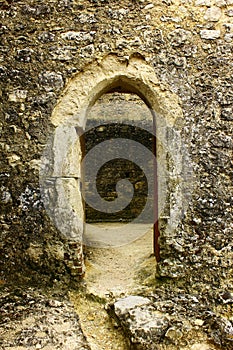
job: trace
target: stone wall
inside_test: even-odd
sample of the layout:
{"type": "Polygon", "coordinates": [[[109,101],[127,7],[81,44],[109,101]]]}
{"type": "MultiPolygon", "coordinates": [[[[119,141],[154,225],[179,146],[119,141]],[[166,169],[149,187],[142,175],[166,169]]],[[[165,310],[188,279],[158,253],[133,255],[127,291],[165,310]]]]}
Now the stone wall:
{"type": "MultiPolygon", "coordinates": [[[[0,8],[2,21],[0,31],[2,40],[0,69],[1,83],[1,143],[2,149],[1,172],[1,196],[3,205],[1,211],[1,253],[2,279],[16,278],[20,281],[71,279],[83,273],[81,242],[73,241],[62,235],[49,218],[42,202],[39,185],[39,172],[40,160],[47,143],[47,138],[56,123],[51,121],[51,115],[71,82],[95,61],[97,71],[102,58],[113,53],[126,68],[131,57],[143,61],[152,69],[158,80],[155,84],[167,96],[176,95],[183,114],[177,118],[174,127],[166,127],[167,141],[176,142],[175,130],[179,130],[179,135],[191,161],[195,179],[191,199],[175,230],[171,230],[171,234],[161,235],[161,261],[158,267],[159,277],[176,277],[184,281],[184,288],[191,288],[198,293],[207,293],[214,299],[220,290],[232,290],[232,108],[233,104],[232,85],[232,68],[233,4],[232,0],[162,1],[71,1],[0,1],[0,8]]],[[[168,159],[168,173],[170,193],[169,205],[176,201],[176,193],[172,178],[174,159],[168,159]]],[[[174,209],[160,221],[161,232],[165,224],[167,232],[173,226],[173,218],[179,216],[174,209]]],[[[175,114],[174,102],[171,98],[166,109],[175,114]]],[[[182,158],[182,168],[188,164],[182,158]]],[[[182,193],[188,193],[188,184],[182,193]]],[[[67,115],[64,108],[64,120],[67,115]]]]}
{"type": "MultiPolygon", "coordinates": [[[[145,146],[153,155],[154,150],[153,119],[152,113],[143,101],[136,94],[116,93],[104,94],[95,104],[91,109],[87,117],[86,130],[84,137],[85,149],[84,153],[88,155],[89,151],[102,142],[114,140],[119,138],[136,141],[128,146],[123,145],[123,151],[120,158],[115,158],[115,147],[109,147],[108,151],[108,155],[111,159],[98,168],[98,157],[93,160],[91,167],[91,176],[88,176],[88,172],[85,173],[85,196],[94,196],[93,186],[96,185],[99,195],[107,201],[114,201],[119,195],[117,189],[119,185],[118,181],[122,179],[128,180],[133,185],[133,196],[132,200],[127,199],[132,189],[130,185],[125,187],[122,194],[124,203],[128,203],[124,209],[111,213],[104,213],[94,208],[86,203],[85,208],[86,222],[130,222],[139,216],[148,200],[151,202],[150,208],[141,221],[153,223],[154,216],[153,205],[153,187],[150,195],[148,189],[148,185],[153,186],[155,181],[154,176],[154,167],[153,156],[149,157],[148,174],[145,174],[142,168],[142,160],[137,153],[137,144],[145,146]],[[97,167],[96,181],[92,181],[94,167],[97,167]]],[[[100,164],[103,163],[102,159],[103,155],[100,151],[100,164]]],[[[96,198],[96,206],[98,209],[98,198],[96,198]]],[[[119,143],[118,148],[121,147],[119,143]]]]}

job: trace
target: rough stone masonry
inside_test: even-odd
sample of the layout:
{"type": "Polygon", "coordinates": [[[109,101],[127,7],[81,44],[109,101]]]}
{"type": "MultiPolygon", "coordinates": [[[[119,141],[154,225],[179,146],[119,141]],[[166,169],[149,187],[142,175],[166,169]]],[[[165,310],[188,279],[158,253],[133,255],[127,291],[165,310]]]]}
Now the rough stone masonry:
{"type": "MultiPolygon", "coordinates": [[[[222,293],[232,293],[232,231],[233,227],[232,198],[232,156],[233,104],[232,81],[233,0],[171,0],[157,1],[137,0],[113,1],[97,0],[27,1],[5,0],[0,2],[1,22],[0,26],[1,42],[0,54],[1,98],[1,236],[0,240],[1,256],[1,279],[33,283],[40,281],[46,283],[62,280],[68,283],[83,274],[83,267],[81,242],[75,242],[65,238],[48,217],[41,199],[39,184],[39,172],[40,160],[52,127],[51,116],[65,90],[73,80],[91,64],[96,64],[109,55],[113,55],[126,67],[131,57],[144,62],[156,75],[160,89],[177,96],[177,100],[182,112],[182,118],[177,118],[175,126],[188,152],[195,178],[192,195],[188,208],[171,236],[161,234],[161,260],[158,266],[157,277],[164,283],[177,283],[187,291],[202,295],[224,308],[224,300],[218,296],[222,293]]],[[[171,180],[168,187],[169,201],[177,201],[171,180]]],[[[172,173],[172,160],[168,165],[168,178],[172,173]]],[[[166,132],[171,139],[173,130],[168,128],[166,132]]],[[[182,159],[181,163],[184,168],[187,160],[182,159]]],[[[159,226],[167,225],[161,221],[159,226]]],[[[172,108],[172,101],[167,107],[172,108]]]]}

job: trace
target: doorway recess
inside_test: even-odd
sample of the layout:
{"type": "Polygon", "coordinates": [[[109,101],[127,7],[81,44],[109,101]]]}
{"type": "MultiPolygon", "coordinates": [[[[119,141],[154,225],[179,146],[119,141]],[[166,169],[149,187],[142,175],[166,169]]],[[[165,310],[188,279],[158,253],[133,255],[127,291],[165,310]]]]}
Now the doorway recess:
{"type": "MultiPolygon", "coordinates": [[[[88,113],[85,131],[83,141],[84,147],[83,147],[85,155],[93,148],[103,142],[109,141],[103,145],[108,148],[109,160],[100,167],[97,174],[93,177],[92,171],[94,162],[98,162],[97,157],[93,157],[90,171],[84,171],[85,178],[82,182],[85,189],[85,194],[89,197],[93,194],[93,186],[96,186],[97,191],[101,198],[110,203],[118,197],[117,184],[121,179],[126,179],[130,183],[129,192],[133,186],[133,194],[132,199],[125,207],[120,210],[110,212],[103,212],[96,207],[94,208],[87,203],[85,206],[85,220],[88,225],[90,235],[95,235],[96,229],[93,224],[101,223],[108,235],[111,235],[110,226],[113,230],[114,226],[107,223],[126,223],[136,220],[148,201],[147,210],[135,224],[141,225],[140,236],[144,226],[145,233],[147,232],[150,224],[154,229],[154,251],[158,262],[159,258],[159,251],[158,242],[159,232],[157,223],[158,211],[156,148],[155,115],[138,95],[123,86],[116,86],[97,100],[88,113]],[[141,146],[146,147],[151,153],[151,157],[147,159],[147,173],[146,175],[140,167],[140,163],[145,163],[144,155],[142,150],[143,159],[140,159],[138,150],[141,146]],[[123,157],[115,158],[115,149],[111,149],[116,145],[111,142],[117,139],[119,143],[119,148],[123,146],[123,151],[118,153],[123,157]],[[134,143],[130,143],[124,148],[125,145],[124,140],[134,140],[134,143]],[[127,152],[127,158],[123,153],[127,152]],[[148,192],[148,186],[152,187],[148,192]],[[94,184],[93,179],[97,181],[94,184]]],[[[123,231],[127,231],[126,225],[121,225],[123,231]]],[[[124,190],[124,194],[127,198],[127,186],[124,190]]],[[[135,229],[132,224],[129,229],[133,230],[135,229]]],[[[101,147],[98,152],[101,153],[101,147]]],[[[101,158],[103,154],[99,154],[101,158]]]]}
{"type": "MultiPolygon", "coordinates": [[[[152,154],[156,154],[156,162],[154,166],[157,182],[153,196],[155,223],[154,229],[157,233],[154,242],[159,274],[163,275],[169,272],[163,261],[168,259],[167,252],[171,251],[171,241],[180,220],[180,213],[183,206],[183,194],[180,175],[183,171],[182,152],[182,146],[179,135],[182,124],[182,110],[177,96],[158,80],[152,67],[149,66],[141,56],[136,54],[127,59],[118,58],[115,54],[111,54],[106,57],[89,65],[74,77],[68,83],[56,106],[53,111],[51,119],[52,127],[52,152],[48,151],[47,157],[51,157],[48,171],[43,177],[43,181],[49,184],[51,192],[56,193],[48,201],[48,213],[67,240],[73,242],[76,250],[79,250],[80,263],[77,269],[77,274],[84,274],[80,266],[84,266],[81,249],[85,240],[84,229],[85,219],[82,194],[82,177],[81,173],[82,155],[82,146],[79,136],[87,133],[87,128],[94,110],[100,101],[106,98],[113,101],[122,99],[125,104],[126,100],[135,99],[133,104],[137,105],[136,100],[145,105],[150,114],[152,129],[148,131],[156,138],[156,144],[150,140],[150,148],[153,144],[152,154]],[[160,237],[157,236],[160,230],[160,237]],[[175,150],[175,154],[171,153],[175,150]]],[[[114,202],[121,204],[117,192],[124,194],[124,186],[135,178],[129,162],[123,175],[125,181],[120,183],[119,188],[115,188],[111,181],[116,174],[109,178],[109,185],[102,194],[109,196],[106,202],[109,209],[114,202]]],[[[140,121],[136,122],[136,118],[128,113],[128,124],[125,120],[128,136],[140,131],[140,121]]],[[[137,211],[139,206],[128,207],[130,214],[134,213],[133,222],[135,217],[140,218],[137,211]]],[[[146,187],[137,180],[131,187],[140,189],[146,193],[146,187]]],[[[119,125],[118,121],[120,117],[125,118],[124,111],[114,123],[111,132],[119,125]]],[[[146,154],[147,148],[132,136],[131,141],[141,145],[146,154]]],[[[98,134],[103,133],[107,123],[99,125],[98,134]]],[[[127,216],[115,217],[127,225],[127,216]]],[[[106,170],[104,167],[99,167],[99,175],[103,175],[106,170]]],[[[147,127],[141,125],[141,136],[147,127]]],[[[123,136],[123,129],[118,129],[119,136],[123,136]]],[[[98,190],[101,194],[103,184],[100,183],[98,190]]],[[[129,149],[126,145],[124,154],[127,156],[129,149]]],[[[135,155],[140,155],[141,150],[139,146],[135,155]]],[[[122,167],[119,160],[117,166],[122,167]]],[[[130,199],[130,190],[127,194],[130,199]]],[[[117,139],[112,139],[113,144],[117,139]]],[[[124,203],[124,195],[121,199],[124,203]]],[[[77,257],[74,263],[77,264],[77,257]]],[[[141,200],[143,208],[143,198],[141,200]]]]}

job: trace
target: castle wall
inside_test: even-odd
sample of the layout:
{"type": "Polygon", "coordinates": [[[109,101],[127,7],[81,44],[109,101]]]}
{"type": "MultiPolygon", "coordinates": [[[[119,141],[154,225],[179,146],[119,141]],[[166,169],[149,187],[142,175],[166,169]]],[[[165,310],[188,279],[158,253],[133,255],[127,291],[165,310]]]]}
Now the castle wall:
{"type": "MultiPolygon", "coordinates": [[[[114,54],[125,73],[130,62],[140,62],[136,79],[133,75],[132,81],[146,99],[147,88],[140,85],[140,66],[147,66],[150,74],[156,76],[157,96],[157,112],[160,122],[158,129],[165,144],[158,146],[163,169],[166,161],[168,183],[167,212],[160,221],[161,237],[161,260],[157,272],[160,276],[181,278],[198,291],[209,291],[231,285],[232,265],[232,108],[233,104],[232,83],[233,2],[229,0],[165,1],[72,1],[59,1],[5,1],[0,3],[2,23],[0,30],[2,40],[0,70],[1,80],[1,143],[2,149],[1,172],[1,195],[2,199],[1,218],[2,228],[0,242],[3,272],[2,278],[16,277],[20,280],[53,280],[78,278],[83,274],[81,225],[74,239],[63,234],[52,220],[41,197],[40,182],[41,159],[48,144],[48,137],[63,124],[70,123],[72,111],[83,105],[89,108],[108,87],[108,78],[117,72],[109,64],[99,68],[107,55],[114,54]],[[192,183],[185,182],[180,189],[176,175],[177,165],[182,174],[191,172],[192,183]],[[93,77],[105,73],[105,78],[100,81],[104,88],[94,89],[93,77]],[[169,145],[178,147],[177,158],[170,156],[169,145]],[[87,94],[77,96],[84,83],[87,94]],[[184,196],[188,193],[188,206],[184,196]],[[181,214],[184,201],[186,209],[181,214]],[[184,195],[178,202],[181,191],[184,195]],[[166,119],[166,125],[161,124],[166,119]]],[[[48,178],[53,189],[52,196],[54,203],[61,203],[61,188],[78,189],[79,170],[67,167],[72,173],[57,173],[54,169],[48,178]]],[[[53,145],[48,159],[54,159],[59,155],[53,145]]],[[[79,201],[70,194],[72,205],[78,210],[79,201]]],[[[65,209],[57,214],[63,226],[65,209]]],[[[67,224],[66,233],[72,229],[67,224]]]]}

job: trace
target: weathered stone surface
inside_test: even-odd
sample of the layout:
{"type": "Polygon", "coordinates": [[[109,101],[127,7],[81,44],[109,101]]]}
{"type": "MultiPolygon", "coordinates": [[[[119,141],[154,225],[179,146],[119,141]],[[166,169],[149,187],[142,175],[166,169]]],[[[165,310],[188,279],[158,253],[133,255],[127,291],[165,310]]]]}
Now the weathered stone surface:
{"type": "Polygon", "coordinates": [[[221,116],[221,119],[228,121],[232,121],[233,119],[233,106],[228,107],[222,108],[221,114],[220,118],[221,116]]]}
{"type": "Polygon", "coordinates": [[[156,344],[164,337],[167,330],[169,326],[169,319],[164,315],[156,311],[151,304],[150,299],[134,296],[130,296],[118,301],[114,304],[114,312],[123,327],[128,335],[132,344],[138,349],[156,349],[156,344]]]}
{"type": "Polygon", "coordinates": [[[215,7],[211,7],[208,9],[207,10],[204,16],[204,19],[208,21],[213,21],[215,22],[219,20],[222,14],[221,9],[219,7],[213,6],[215,7]]]}
{"type": "Polygon", "coordinates": [[[211,0],[196,0],[195,3],[196,6],[211,6],[211,0]]]}
{"type": "Polygon", "coordinates": [[[209,30],[205,29],[200,31],[200,35],[202,39],[213,40],[219,38],[221,33],[220,32],[219,30],[209,30]]]}
{"type": "Polygon", "coordinates": [[[182,29],[177,29],[169,33],[169,38],[172,46],[177,47],[178,47],[187,43],[191,40],[192,36],[192,33],[189,31],[182,29]]]}
{"type": "Polygon", "coordinates": [[[226,14],[228,15],[226,16],[233,17],[233,9],[229,9],[231,10],[228,10],[226,14]]]}
{"type": "Polygon", "coordinates": [[[132,309],[136,307],[139,307],[150,304],[152,302],[147,298],[146,298],[138,296],[128,296],[128,297],[118,300],[114,305],[114,309],[117,315],[119,315],[119,316],[128,312],[132,309]]]}
{"type": "MultiPolygon", "coordinates": [[[[102,163],[103,153],[99,156],[98,152],[90,164],[86,162],[85,197],[95,198],[95,204],[99,209],[101,204],[93,188],[93,175],[96,176],[96,184],[97,190],[101,197],[110,202],[108,207],[110,207],[112,201],[119,197],[119,192],[117,192],[118,181],[123,178],[127,179],[128,183],[121,195],[121,199],[126,205],[121,205],[121,210],[111,213],[104,213],[88,204],[86,204],[86,218],[87,222],[108,221],[124,221],[129,222],[138,217],[144,209],[145,204],[149,200],[153,202],[153,194],[148,193],[148,185],[149,181],[153,182],[154,165],[153,160],[153,120],[151,112],[144,102],[137,95],[131,94],[124,94],[115,93],[111,94],[107,94],[94,105],[87,121],[85,133],[85,145],[87,153],[96,146],[102,142],[109,140],[118,142],[118,152],[120,152],[121,143],[117,141],[118,138],[125,139],[130,135],[132,142],[128,142],[128,150],[127,159],[115,159],[116,151],[115,147],[107,149],[106,155],[112,159],[104,165],[102,169],[95,174],[96,164],[102,163]],[[139,153],[141,145],[149,151],[149,157],[145,155],[145,149],[140,158],[139,153]],[[145,164],[145,158],[149,167],[144,167],[143,172],[139,165],[145,164]],[[132,192],[133,186],[133,198],[126,200],[132,192]],[[122,123],[118,124],[120,118],[122,123]],[[145,173],[147,168],[147,176],[145,173]]],[[[140,221],[153,222],[153,205],[152,204],[140,221]]],[[[122,156],[125,156],[125,145],[123,145],[122,152],[122,156]]]]}
{"type": "Polygon", "coordinates": [[[39,75],[39,81],[41,86],[47,91],[58,91],[63,88],[64,84],[62,74],[53,72],[44,72],[39,75]]]}
{"type": "Polygon", "coordinates": [[[1,348],[6,350],[11,349],[40,349],[53,350],[57,349],[74,350],[91,350],[82,332],[78,317],[73,308],[67,301],[62,301],[52,298],[46,297],[32,290],[22,291],[18,290],[11,292],[3,292],[0,298],[1,321],[0,326],[1,331],[0,344],[1,348]]]}
{"type": "MultiPolygon", "coordinates": [[[[16,278],[20,281],[52,282],[64,279],[67,284],[71,280],[71,271],[80,269],[81,250],[81,242],[69,242],[51,221],[44,207],[39,186],[39,164],[49,136],[57,126],[72,120],[76,127],[83,125],[87,110],[83,110],[82,119],[77,116],[80,106],[91,106],[100,95],[121,77],[121,83],[125,86],[125,77],[129,77],[140,96],[146,96],[149,103],[152,97],[158,135],[166,135],[173,142],[157,143],[161,170],[159,180],[169,179],[167,187],[161,182],[159,188],[168,188],[161,192],[166,200],[165,215],[159,220],[161,261],[157,266],[161,284],[165,285],[169,276],[175,278],[168,293],[167,301],[178,282],[186,292],[193,291],[216,309],[222,318],[230,312],[218,296],[226,289],[232,290],[232,144],[229,140],[232,136],[232,0],[221,1],[128,1],[79,1],[50,1],[0,1],[1,18],[0,82],[1,114],[0,122],[1,140],[1,222],[0,253],[3,280],[16,278]],[[181,187],[178,177],[174,179],[174,163],[178,163],[180,174],[191,165],[196,180],[181,187]],[[221,8],[222,15],[219,21],[213,22],[203,18],[210,5],[221,8]],[[188,150],[188,159],[179,157],[183,147],[188,150]],[[184,211],[182,203],[188,193],[189,201],[184,211]],[[175,151],[169,156],[169,144],[175,151]],[[178,134],[182,143],[176,142],[178,134]],[[111,59],[103,59],[110,53],[111,59]],[[182,193],[178,200],[177,194],[182,193]]],[[[63,168],[58,170],[58,176],[74,175],[79,166],[74,167],[68,156],[63,168]],[[64,173],[70,167],[72,174],[64,173]]],[[[68,186],[67,190],[78,187],[68,186]]],[[[225,350],[226,345],[218,345],[225,350]]]]}
{"type": "Polygon", "coordinates": [[[67,40],[74,40],[74,41],[83,43],[88,44],[92,42],[93,42],[95,33],[96,33],[95,31],[89,32],[85,32],[87,33],[80,31],[81,32],[69,31],[61,34],[61,38],[67,40]]]}
{"type": "Polygon", "coordinates": [[[24,102],[27,96],[27,91],[25,90],[15,90],[11,92],[10,91],[8,98],[10,102],[24,102]]]}
{"type": "Polygon", "coordinates": [[[223,7],[227,5],[227,1],[225,0],[215,0],[214,3],[215,5],[219,7],[223,7]]]}
{"type": "Polygon", "coordinates": [[[218,350],[219,346],[230,350],[232,347],[232,322],[223,317],[219,317],[213,312],[209,308],[202,300],[194,295],[184,294],[177,289],[177,294],[169,294],[169,299],[166,299],[166,290],[159,289],[158,294],[150,295],[150,299],[146,297],[130,296],[117,301],[109,307],[109,312],[114,314],[118,321],[125,331],[126,335],[136,349],[171,349],[178,350],[182,349],[186,350],[190,349],[203,350],[218,350]]]}

